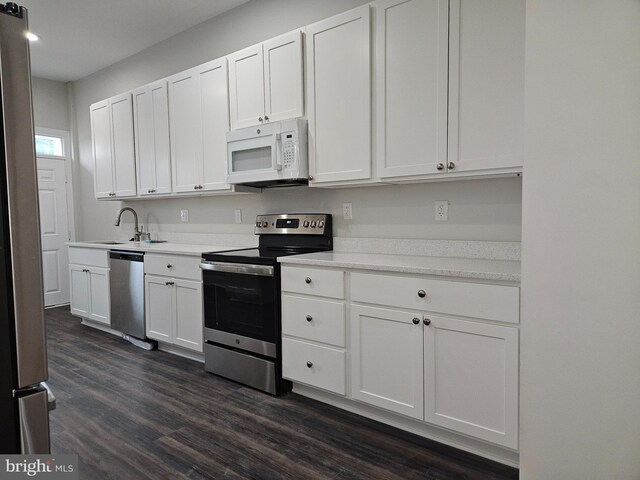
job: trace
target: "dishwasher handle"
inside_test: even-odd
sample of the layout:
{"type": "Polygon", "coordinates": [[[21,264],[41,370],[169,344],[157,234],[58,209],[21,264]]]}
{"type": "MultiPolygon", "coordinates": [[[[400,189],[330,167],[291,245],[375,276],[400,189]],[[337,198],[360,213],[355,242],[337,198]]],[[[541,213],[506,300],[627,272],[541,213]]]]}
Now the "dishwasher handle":
{"type": "Polygon", "coordinates": [[[138,252],[134,252],[122,251],[110,250],[110,258],[115,260],[119,260],[139,262],[144,262],[144,253],[138,252]]]}

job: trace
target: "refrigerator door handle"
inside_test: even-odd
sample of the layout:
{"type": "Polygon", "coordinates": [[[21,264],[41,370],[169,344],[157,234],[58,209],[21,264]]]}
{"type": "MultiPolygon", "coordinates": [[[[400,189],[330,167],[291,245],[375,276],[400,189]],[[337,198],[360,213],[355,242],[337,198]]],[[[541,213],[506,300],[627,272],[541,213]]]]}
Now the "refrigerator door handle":
{"type": "Polygon", "coordinates": [[[43,389],[34,393],[18,398],[20,428],[21,446],[22,454],[50,454],[49,418],[48,413],[49,410],[47,390],[43,389]]]}

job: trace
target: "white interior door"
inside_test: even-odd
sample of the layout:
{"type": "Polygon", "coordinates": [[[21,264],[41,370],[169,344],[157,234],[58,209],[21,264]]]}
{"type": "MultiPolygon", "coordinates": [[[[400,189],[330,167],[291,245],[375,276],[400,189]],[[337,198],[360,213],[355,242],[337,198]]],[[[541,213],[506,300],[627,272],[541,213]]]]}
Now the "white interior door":
{"type": "Polygon", "coordinates": [[[45,306],[59,305],[69,303],[68,250],[64,243],[70,240],[69,233],[65,164],[65,158],[58,159],[38,157],[37,164],[40,211],[40,219],[43,265],[43,274],[45,306]]]}

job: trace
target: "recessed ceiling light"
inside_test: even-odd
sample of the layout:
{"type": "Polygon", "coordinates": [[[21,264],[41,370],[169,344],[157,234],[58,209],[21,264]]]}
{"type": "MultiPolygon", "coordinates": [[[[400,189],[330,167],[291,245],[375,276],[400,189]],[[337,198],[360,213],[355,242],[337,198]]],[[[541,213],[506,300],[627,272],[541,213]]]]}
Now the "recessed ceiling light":
{"type": "Polygon", "coordinates": [[[26,36],[28,40],[34,42],[34,41],[38,41],[40,38],[39,36],[31,32],[27,32],[26,36]]]}

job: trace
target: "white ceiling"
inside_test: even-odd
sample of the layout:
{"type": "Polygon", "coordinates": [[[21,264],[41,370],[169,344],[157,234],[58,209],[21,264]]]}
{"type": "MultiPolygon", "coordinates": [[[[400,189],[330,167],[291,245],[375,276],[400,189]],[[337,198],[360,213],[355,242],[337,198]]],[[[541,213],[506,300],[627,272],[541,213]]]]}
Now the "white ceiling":
{"type": "Polygon", "coordinates": [[[249,0],[14,0],[20,5],[28,8],[30,30],[41,36],[40,40],[31,44],[32,75],[59,81],[72,81],[82,78],[132,55],[150,46],[244,3],[249,0]]]}

